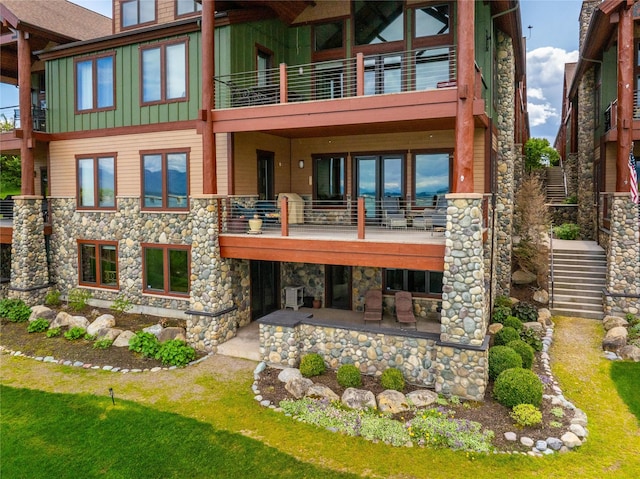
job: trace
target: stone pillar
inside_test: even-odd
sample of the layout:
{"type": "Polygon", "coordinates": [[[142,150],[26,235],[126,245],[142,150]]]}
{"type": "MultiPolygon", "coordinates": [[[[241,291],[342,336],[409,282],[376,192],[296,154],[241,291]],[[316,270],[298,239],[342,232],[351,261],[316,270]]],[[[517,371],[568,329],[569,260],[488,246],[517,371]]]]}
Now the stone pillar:
{"type": "Polygon", "coordinates": [[[14,199],[13,234],[11,256],[11,281],[9,289],[9,297],[21,299],[30,305],[42,304],[49,287],[49,278],[44,233],[44,222],[42,212],[42,197],[36,196],[21,196],[14,199]]]}
{"type": "Polygon", "coordinates": [[[578,149],[577,174],[578,182],[577,186],[578,204],[578,223],[580,227],[582,238],[586,240],[595,240],[595,202],[593,186],[594,142],[593,134],[594,130],[594,75],[593,68],[589,68],[583,76],[578,88],[578,149]]]}
{"type": "Polygon", "coordinates": [[[640,314],[640,226],[638,220],[638,206],[631,201],[629,193],[617,193],[612,196],[609,253],[607,257],[607,269],[606,282],[609,295],[605,295],[605,314],[610,315],[640,314]]]}
{"type": "Polygon", "coordinates": [[[514,136],[515,116],[513,105],[515,94],[515,61],[513,51],[512,39],[499,30],[496,45],[497,50],[496,107],[496,128],[498,133],[496,210],[496,226],[497,256],[496,269],[497,289],[496,294],[509,296],[511,281],[511,267],[514,202],[514,180],[515,144],[514,136]]]}
{"type": "Polygon", "coordinates": [[[599,0],[584,0],[581,9],[579,17],[579,48],[581,52],[585,40],[591,18],[595,9],[601,1],[599,0]]]}
{"type": "Polygon", "coordinates": [[[567,196],[577,195],[578,175],[578,157],[577,153],[569,153],[566,158],[563,165],[565,174],[567,181],[567,196]]]}

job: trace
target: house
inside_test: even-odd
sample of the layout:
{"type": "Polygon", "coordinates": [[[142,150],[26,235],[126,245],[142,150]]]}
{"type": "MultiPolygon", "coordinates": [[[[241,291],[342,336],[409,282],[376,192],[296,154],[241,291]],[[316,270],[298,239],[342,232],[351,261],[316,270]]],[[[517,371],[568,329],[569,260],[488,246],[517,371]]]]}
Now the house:
{"type": "Polygon", "coordinates": [[[560,153],[567,172],[569,194],[578,194],[577,220],[584,238],[597,241],[604,249],[607,257],[607,275],[603,298],[605,314],[638,314],[640,310],[640,246],[638,205],[633,202],[630,194],[631,182],[629,162],[631,152],[637,159],[640,155],[640,65],[638,28],[640,17],[640,4],[636,2],[607,0],[583,2],[580,17],[580,57],[577,63],[565,67],[565,92],[563,100],[563,120],[554,145],[560,153]]]}
{"type": "MultiPolygon", "coordinates": [[[[494,296],[510,292],[513,174],[528,136],[524,50],[518,1],[268,1],[114,0],[112,34],[42,49],[38,54],[45,66],[47,117],[51,235],[48,270],[44,258],[12,258],[14,270],[49,271],[48,280],[64,293],[74,288],[89,288],[96,304],[107,304],[122,296],[146,311],[186,318],[188,342],[210,352],[248,323],[291,304],[296,309],[316,298],[327,308],[362,312],[366,290],[382,289],[387,310],[392,311],[395,290],[411,291],[417,318],[437,317],[439,333],[387,332],[322,324],[301,314],[260,325],[263,358],[288,366],[307,350],[321,351],[330,362],[355,362],[367,373],[395,364],[408,378],[449,394],[482,400],[487,382],[487,321],[494,296]],[[248,234],[248,222],[257,217],[261,230],[248,234]]],[[[14,223],[14,242],[28,240],[27,225],[14,223]]],[[[34,292],[16,288],[12,277],[10,295],[37,296],[34,292]]]]}

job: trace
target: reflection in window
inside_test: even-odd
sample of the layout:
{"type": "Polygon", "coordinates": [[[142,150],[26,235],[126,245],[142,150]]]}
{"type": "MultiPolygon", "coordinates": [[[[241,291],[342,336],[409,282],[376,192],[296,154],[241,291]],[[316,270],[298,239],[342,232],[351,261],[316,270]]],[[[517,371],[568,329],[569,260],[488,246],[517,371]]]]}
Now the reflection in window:
{"type": "Polygon", "coordinates": [[[82,158],[78,160],[78,202],[80,207],[90,208],[94,207],[103,208],[110,208],[115,206],[115,157],[96,157],[94,158],[82,158]]]}
{"type": "Polygon", "coordinates": [[[76,109],[80,111],[93,110],[114,107],[113,58],[112,56],[98,58],[80,61],[76,63],[76,109]]]}
{"type": "Polygon", "coordinates": [[[446,34],[450,33],[449,5],[445,4],[446,5],[436,5],[425,7],[415,9],[415,37],[422,37],[446,34]]]}
{"type": "Polygon", "coordinates": [[[321,157],[315,159],[315,198],[320,201],[325,201],[335,203],[341,203],[344,201],[345,185],[345,159],[342,157],[321,157]]]}
{"type": "Polygon", "coordinates": [[[430,207],[434,206],[434,196],[450,193],[450,155],[447,153],[431,153],[429,154],[415,154],[415,182],[414,186],[415,198],[415,205],[421,207],[430,207]]]}
{"type": "Polygon", "coordinates": [[[257,64],[257,86],[267,86],[270,82],[269,71],[272,67],[272,56],[269,52],[259,49],[257,52],[256,62],[257,64]]]}
{"type": "Polygon", "coordinates": [[[338,21],[336,22],[327,23],[314,26],[314,51],[320,51],[339,48],[343,48],[343,21],[338,21]]]}
{"type": "Polygon", "coordinates": [[[121,22],[123,28],[134,26],[140,24],[151,22],[155,21],[155,0],[129,0],[121,2],[122,10],[121,22]]]}
{"type": "Polygon", "coordinates": [[[408,291],[412,293],[423,294],[442,294],[443,273],[435,271],[426,271],[395,269],[385,269],[385,289],[388,291],[408,291]]]}
{"type": "Polygon", "coordinates": [[[202,9],[202,5],[194,0],[176,0],[176,16],[186,15],[191,13],[200,12],[202,9]]]}
{"type": "Polygon", "coordinates": [[[450,51],[448,47],[436,48],[416,51],[415,64],[416,90],[436,89],[439,82],[448,82],[451,78],[452,72],[450,72],[450,51]]]}
{"type": "Polygon", "coordinates": [[[188,207],[187,199],[188,189],[187,166],[187,153],[159,153],[142,155],[143,167],[143,186],[144,208],[170,209],[184,209],[188,207]]]}
{"type": "Polygon", "coordinates": [[[344,95],[344,74],[342,62],[333,62],[331,63],[323,63],[315,66],[315,87],[316,99],[331,99],[342,98],[344,95]]]}
{"type": "Polygon", "coordinates": [[[186,98],[186,73],[187,69],[186,56],[186,43],[177,43],[144,49],[141,53],[142,71],[142,103],[174,100],[186,98]]]}
{"type": "Polygon", "coordinates": [[[354,2],[355,40],[357,45],[364,45],[377,44],[404,40],[404,22],[403,1],[399,0],[382,2],[372,1],[357,0],[354,2]]]}
{"type": "Polygon", "coordinates": [[[399,54],[389,56],[378,56],[365,58],[364,63],[365,72],[364,73],[364,91],[365,95],[396,93],[402,91],[402,58],[399,54]]]}
{"type": "Polygon", "coordinates": [[[185,295],[189,293],[189,279],[190,275],[189,254],[188,247],[184,247],[172,245],[156,245],[148,247],[143,247],[145,292],[185,295]]]}
{"type": "Polygon", "coordinates": [[[117,287],[117,248],[115,243],[79,241],[79,263],[80,267],[79,276],[79,280],[80,284],[88,284],[98,286],[117,287]]]}

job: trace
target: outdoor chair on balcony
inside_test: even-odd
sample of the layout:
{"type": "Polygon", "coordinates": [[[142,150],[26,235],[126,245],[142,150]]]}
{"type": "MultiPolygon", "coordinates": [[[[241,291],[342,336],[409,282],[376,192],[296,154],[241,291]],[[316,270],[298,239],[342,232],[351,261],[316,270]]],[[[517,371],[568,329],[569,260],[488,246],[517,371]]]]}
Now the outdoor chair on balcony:
{"type": "Polygon", "coordinates": [[[404,210],[400,208],[400,197],[384,197],[381,204],[382,214],[382,224],[388,228],[400,228],[407,229],[407,221],[404,210]]]}
{"type": "Polygon", "coordinates": [[[412,295],[408,292],[400,291],[395,293],[395,301],[396,317],[398,322],[411,324],[412,323],[417,327],[416,319],[413,310],[413,306],[412,295]]]}
{"type": "Polygon", "coordinates": [[[436,198],[435,208],[425,208],[422,214],[413,218],[412,225],[414,228],[434,231],[441,231],[447,228],[446,227],[447,199],[441,195],[436,198]]]}
{"type": "Polygon", "coordinates": [[[368,290],[365,295],[364,316],[364,321],[382,321],[383,312],[382,299],[382,290],[368,290]]]}

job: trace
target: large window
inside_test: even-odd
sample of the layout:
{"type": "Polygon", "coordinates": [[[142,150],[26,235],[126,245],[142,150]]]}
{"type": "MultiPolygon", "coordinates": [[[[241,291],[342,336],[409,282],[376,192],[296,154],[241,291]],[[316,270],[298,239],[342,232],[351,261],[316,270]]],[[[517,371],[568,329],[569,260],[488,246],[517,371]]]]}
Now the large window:
{"type": "Polygon", "coordinates": [[[356,0],[354,3],[355,45],[368,45],[401,41],[404,39],[404,9],[402,0],[380,2],[374,1],[356,0]]]}
{"type": "Polygon", "coordinates": [[[170,43],[152,47],[141,50],[142,77],[141,82],[141,93],[142,103],[153,103],[186,100],[187,72],[186,42],[182,41],[178,43],[170,43]]]}
{"type": "Polygon", "coordinates": [[[173,209],[184,210],[188,209],[188,155],[187,151],[181,152],[160,151],[162,152],[146,152],[142,153],[143,201],[143,209],[173,209]]]}
{"type": "Polygon", "coordinates": [[[433,295],[442,293],[443,273],[435,271],[425,271],[398,269],[386,269],[384,273],[385,283],[385,290],[390,291],[408,291],[414,294],[428,294],[433,295]]]}
{"type": "Polygon", "coordinates": [[[83,59],[75,62],[76,94],[75,98],[76,102],[76,111],[81,112],[105,109],[109,109],[114,107],[114,55],[88,59],[83,59]]]}
{"type": "Polygon", "coordinates": [[[314,193],[315,199],[324,202],[335,204],[343,204],[345,197],[345,159],[343,155],[335,156],[322,156],[314,157],[315,179],[315,189],[314,193]]]}
{"type": "Polygon", "coordinates": [[[176,0],[176,16],[181,16],[188,15],[200,12],[202,9],[202,4],[197,2],[194,0],[176,0]]]}
{"type": "Polygon", "coordinates": [[[155,22],[156,18],[156,0],[129,0],[121,2],[121,24],[122,28],[127,28],[155,22]]]}
{"type": "Polygon", "coordinates": [[[435,205],[434,201],[436,196],[445,194],[450,192],[451,174],[451,164],[452,154],[449,152],[434,152],[420,153],[418,152],[414,154],[414,190],[415,206],[422,207],[431,207],[435,205]]]}
{"type": "Polygon", "coordinates": [[[342,49],[344,41],[343,38],[343,26],[344,22],[342,20],[333,22],[314,25],[313,29],[314,45],[314,51],[318,52],[335,49],[342,49]]]}
{"type": "Polygon", "coordinates": [[[77,203],[79,208],[102,208],[111,209],[115,208],[116,186],[116,170],[115,155],[109,154],[104,155],[86,156],[79,156],[77,159],[77,203]]]}
{"type": "Polygon", "coordinates": [[[79,284],[101,287],[117,288],[118,284],[117,253],[117,242],[93,241],[78,240],[79,264],[79,284]]]}
{"type": "Polygon", "coordinates": [[[444,4],[440,5],[431,5],[414,9],[415,15],[415,30],[414,37],[421,38],[442,35],[447,35],[451,33],[450,22],[450,4],[444,4]]]}
{"type": "Polygon", "coordinates": [[[142,244],[143,250],[144,292],[153,293],[179,295],[188,295],[189,291],[190,271],[190,251],[188,246],[170,245],[160,245],[142,244]]]}

